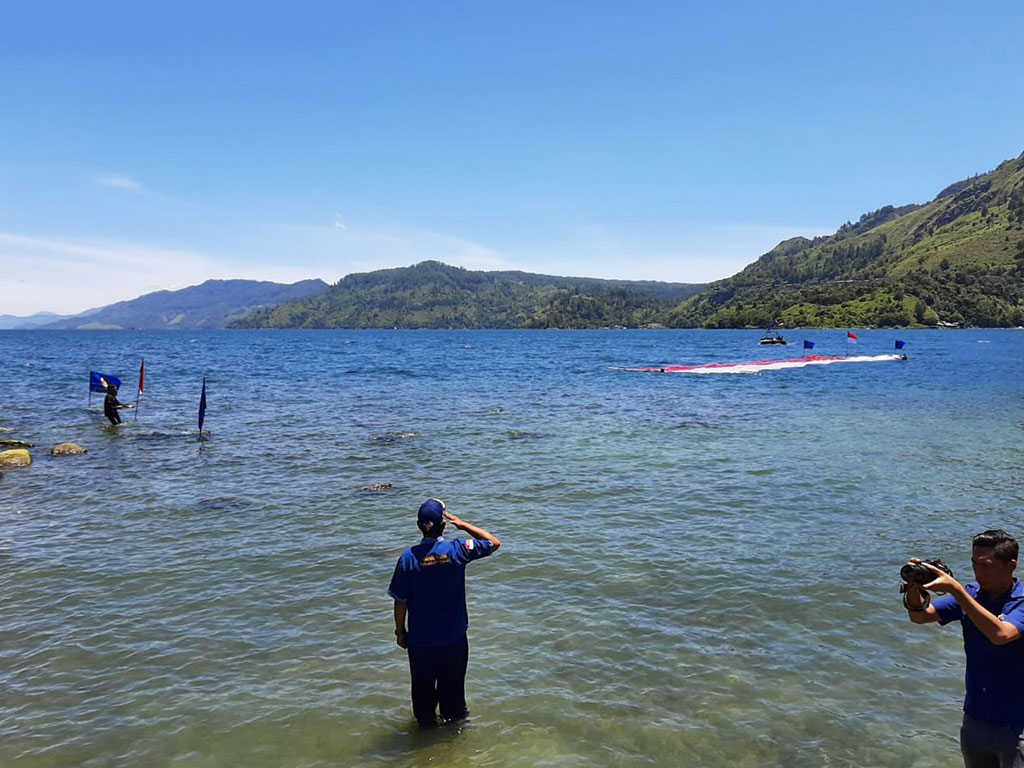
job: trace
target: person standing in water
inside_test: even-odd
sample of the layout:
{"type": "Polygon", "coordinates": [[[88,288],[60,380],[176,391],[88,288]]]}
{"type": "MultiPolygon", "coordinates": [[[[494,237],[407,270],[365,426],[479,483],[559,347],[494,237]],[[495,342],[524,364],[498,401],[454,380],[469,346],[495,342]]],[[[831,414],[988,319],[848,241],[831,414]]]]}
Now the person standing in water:
{"type": "Polygon", "coordinates": [[[119,413],[120,409],[132,408],[131,405],[120,403],[117,398],[118,389],[116,385],[107,382],[105,378],[100,380],[107,387],[104,403],[104,414],[114,427],[122,423],[119,413]]]}
{"type": "Polygon", "coordinates": [[[468,620],[465,587],[465,569],[469,562],[489,556],[500,548],[500,540],[488,531],[465,521],[447,511],[444,502],[429,498],[419,507],[417,525],[423,537],[420,543],[406,550],[398,561],[388,591],[394,602],[395,635],[398,646],[408,651],[411,676],[411,693],[414,715],[421,726],[428,727],[436,724],[438,707],[442,721],[450,722],[468,717],[465,696],[465,680],[469,651],[467,636],[468,620]],[[449,541],[441,536],[447,522],[472,538],[455,538],[449,541]]]}

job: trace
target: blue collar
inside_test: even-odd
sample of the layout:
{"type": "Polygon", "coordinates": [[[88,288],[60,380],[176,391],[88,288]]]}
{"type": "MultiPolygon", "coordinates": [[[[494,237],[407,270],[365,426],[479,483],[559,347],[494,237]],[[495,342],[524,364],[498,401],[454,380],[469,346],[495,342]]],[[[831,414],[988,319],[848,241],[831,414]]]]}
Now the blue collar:
{"type": "Polygon", "coordinates": [[[969,586],[973,587],[975,600],[980,596],[986,600],[992,602],[998,602],[1002,600],[1006,600],[1024,597],[1024,584],[1019,580],[1014,578],[1013,583],[1008,591],[1001,593],[993,598],[981,589],[977,582],[972,582],[969,586]]]}

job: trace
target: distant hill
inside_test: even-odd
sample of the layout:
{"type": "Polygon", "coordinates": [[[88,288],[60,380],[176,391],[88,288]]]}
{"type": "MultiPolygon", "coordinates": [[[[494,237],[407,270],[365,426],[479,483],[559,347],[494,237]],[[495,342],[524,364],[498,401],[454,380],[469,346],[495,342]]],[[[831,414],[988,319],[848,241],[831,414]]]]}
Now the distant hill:
{"type": "Polygon", "coordinates": [[[835,234],[811,240],[799,237],[784,241],[733,277],[710,284],[707,289],[681,302],[664,319],[671,326],[736,327],[764,327],[774,320],[783,326],[826,327],[931,326],[942,324],[999,327],[1024,325],[1024,154],[989,172],[951,184],[926,205],[886,206],[840,228],[835,234]]]}
{"type": "Polygon", "coordinates": [[[655,321],[680,301],[703,288],[704,284],[690,284],[548,276],[516,271],[493,272],[471,271],[430,260],[412,266],[348,275],[321,294],[258,311],[230,325],[236,328],[511,328],[639,326],[655,321]]]}
{"type": "Polygon", "coordinates": [[[303,298],[326,290],[328,285],[319,279],[302,281],[289,285],[265,281],[237,280],[209,280],[199,285],[175,291],[161,291],[145,295],[138,298],[109,305],[84,316],[78,316],[40,326],[47,329],[217,329],[261,307],[303,298]]]}
{"type": "Polygon", "coordinates": [[[90,310],[89,312],[78,314],[80,315],[62,315],[51,312],[40,312],[28,316],[0,315],[0,330],[27,329],[37,328],[61,320],[74,317],[82,317],[97,310],[90,310]]]}

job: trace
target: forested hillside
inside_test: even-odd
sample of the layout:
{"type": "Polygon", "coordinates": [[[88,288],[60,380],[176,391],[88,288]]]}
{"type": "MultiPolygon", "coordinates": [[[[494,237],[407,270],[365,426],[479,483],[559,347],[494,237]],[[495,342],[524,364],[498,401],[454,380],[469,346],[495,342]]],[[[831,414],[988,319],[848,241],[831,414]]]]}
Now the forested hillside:
{"type": "Polygon", "coordinates": [[[733,327],[765,326],[773,320],[784,326],[862,327],[948,324],[999,327],[1024,325],[1024,154],[1001,164],[996,170],[952,184],[925,205],[887,206],[844,225],[833,235],[814,239],[794,238],[783,242],[736,275],[713,284],[671,310],[665,323],[678,326],[733,327]]]}
{"type": "Polygon", "coordinates": [[[430,261],[407,267],[348,275],[326,291],[306,299],[264,309],[232,324],[236,328],[485,328],[548,327],[581,328],[616,326],[633,327],[658,320],[682,299],[702,289],[705,285],[547,276],[522,272],[492,272],[472,271],[430,261]]]}
{"type": "Polygon", "coordinates": [[[989,172],[949,185],[929,203],[882,207],[842,226],[833,235],[811,239],[796,237],[783,242],[732,277],[707,285],[556,277],[520,272],[476,272],[434,262],[347,276],[320,294],[258,311],[231,324],[235,327],[562,328],[670,326],[722,328],[766,326],[773,321],[784,327],[855,327],[962,325],[999,327],[1024,325],[1024,154],[989,172]]]}

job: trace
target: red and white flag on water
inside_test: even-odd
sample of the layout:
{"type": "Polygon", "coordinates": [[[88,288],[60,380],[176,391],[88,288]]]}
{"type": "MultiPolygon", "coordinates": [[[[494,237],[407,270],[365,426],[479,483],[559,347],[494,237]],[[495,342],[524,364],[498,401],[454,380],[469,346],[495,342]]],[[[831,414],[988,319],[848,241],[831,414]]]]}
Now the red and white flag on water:
{"type": "Polygon", "coordinates": [[[848,331],[847,334],[847,341],[850,343],[856,344],[858,339],[857,335],[853,333],[848,331]]]}

